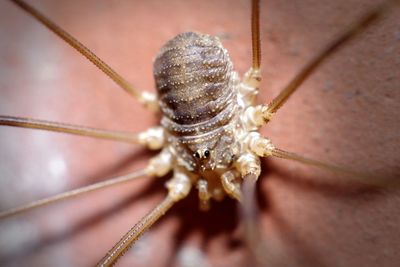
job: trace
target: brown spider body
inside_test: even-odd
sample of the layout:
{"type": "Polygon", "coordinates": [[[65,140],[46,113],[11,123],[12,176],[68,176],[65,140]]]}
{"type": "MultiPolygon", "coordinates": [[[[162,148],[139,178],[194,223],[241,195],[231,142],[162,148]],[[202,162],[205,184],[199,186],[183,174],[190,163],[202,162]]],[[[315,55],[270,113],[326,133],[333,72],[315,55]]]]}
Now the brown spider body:
{"type": "Polygon", "coordinates": [[[250,148],[253,138],[250,133],[258,129],[251,120],[246,112],[249,107],[254,105],[254,97],[259,89],[239,80],[237,72],[233,71],[233,65],[227,52],[217,37],[191,32],[179,34],[164,45],[155,60],[154,65],[154,75],[158,97],[158,101],[162,114],[161,124],[165,135],[155,143],[160,144],[164,141],[164,157],[171,158],[171,162],[160,162],[160,166],[167,166],[176,173],[188,177],[191,181],[185,185],[180,180],[175,178],[168,183],[169,190],[176,188],[185,188],[183,195],[186,196],[191,186],[195,185],[199,191],[200,207],[208,210],[210,199],[220,200],[227,194],[240,200],[241,173],[253,172],[258,176],[260,172],[259,160],[255,152],[250,148]]]}
{"type": "Polygon", "coordinates": [[[238,82],[237,74],[233,70],[233,65],[226,50],[216,37],[189,32],[181,34],[170,41],[162,48],[154,63],[154,76],[163,116],[160,124],[169,132],[167,139],[179,158],[179,162],[190,171],[230,167],[236,155],[232,152],[238,150],[237,141],[234,137],[234,127],[238,112],[237,90],[238,82]]]}

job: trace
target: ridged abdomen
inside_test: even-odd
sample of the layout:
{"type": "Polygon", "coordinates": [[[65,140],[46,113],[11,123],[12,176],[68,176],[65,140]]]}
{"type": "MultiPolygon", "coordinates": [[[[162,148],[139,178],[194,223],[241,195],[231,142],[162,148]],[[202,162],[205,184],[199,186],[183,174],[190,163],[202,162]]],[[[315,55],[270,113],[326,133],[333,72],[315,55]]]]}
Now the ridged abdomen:
{"type": "Polygon", "coordinates": [[[190,32],[181,34],[168,42],[161,50],[154,63],[154,75],[162,111],[164,115],[163,124],[171,133],[184,136],[197,135],[211,131],[228,123],[234,114],[236,106],[236,90],[233,89],[234,85],[232,66],[228,53],[222,46],[217,37],[190,32]]]}

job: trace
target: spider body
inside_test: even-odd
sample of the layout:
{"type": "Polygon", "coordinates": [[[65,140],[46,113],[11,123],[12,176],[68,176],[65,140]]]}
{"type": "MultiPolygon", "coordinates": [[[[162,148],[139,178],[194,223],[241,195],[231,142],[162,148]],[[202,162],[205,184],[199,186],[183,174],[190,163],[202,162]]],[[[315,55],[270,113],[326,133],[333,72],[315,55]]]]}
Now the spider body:
{"type": "Polygon", "coordinates": [[[228,168],[232,163],[237,149],[237,141],[234,134],[234,129],[238,119],[237,114],[239,107],[237,99],[238,95],[238,82],[237,73],[233,71],[232,63],[227,52],[216,37],[189,32],[180,34],[166,44],[161,50],[154,63],[154,75],[163,115],[161,124],[168,132],[168,140],[174,153],[177,157],[179,163],[189,171],[200,170],[213,170],[217,168],[228,168]]]}
{"type": "Polygon", "coordinates": [[[249,146],[249,141],[261,138],[255,133],[251,136],[250,133],[259,129],[251,121],[251,115],[245,112],[249,106],[254,105],[254,97],[259,89],[245,81],[240,81],[227,52],[217,37],[191,32],[178,35],[163,46],[154,63],[154,74],[162,116],[161,124],[165,132],[165,148],[171,156],[173,163],[169,163],[173,168],[175,172],[182,172],[186,176],[191,178],[191,184],[195,184],[199,191],[200,207],[208,210],[210,197],[218,200],[222,199],[226,193],[235,198],[240,199],[241,173],[247,174],[248,170],[242,170],[246,164],[252,165],[256,175],[260,173],[259,158],[249,146]]]}

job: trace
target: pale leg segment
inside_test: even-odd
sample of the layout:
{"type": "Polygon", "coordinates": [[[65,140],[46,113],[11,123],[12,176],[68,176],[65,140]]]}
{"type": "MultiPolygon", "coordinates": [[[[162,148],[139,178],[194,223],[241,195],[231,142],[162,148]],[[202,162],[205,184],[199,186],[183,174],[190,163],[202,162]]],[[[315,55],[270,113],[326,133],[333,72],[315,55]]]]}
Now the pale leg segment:
{"type": "Polygon", "coordinates": [[[252,132],[246,137],[245,142],[246,146],[247,145],[248,149],[260,157],[265,157],[272,156],[273,152],[276,148],[275,147],[269,139],[263,137],[257,132],[252,132]]]}
{"type": "Polygon", "coordinates": [[[231,171],[227,171],[229,172],[225,172],[221,177],[221,182],[224,189],[227,194],[233,198],[234,198],[240,202],[242,198],[240,188],[240,184],[236,182],[235,181],[238,176],[237,172],[231,171]]]}
{"type": "Polygon", "coordinates": [[[161,149],[165,144],[165,129],[160,126],[156,126],[158,127],[153,127],[143,132],[139,133],[137,139],[138,139],[138,143],[147,146],[149,149],[154,150],[161,149]]]}
{"type": "Polygon", "coordinates": [[[261,82],[261,78],[262,78],[260,69],[250,68],[245,74],[243,78],[243,82],[241,83],[247,87],[252,88],[256,90],[258,90],[261,82]]]}
{"type": "Polygon", "coordinates": [[[210,208],[210,201],[211,195],[209,192],[208,187],[208,183],[207,181],[203,179],[199,179],[197,183],[198,194],[199,200],[200,198],[199,206],[200,210],[205,211],[209,210],[210,208]]]}
{"type": "Polygon", "coordinates": [[[258,69],[250,68],[245,74],[241,83],[240,84],[239,88],[240,100],[244,102],[246,106],[253,105],[254,101],[255,103],[255,98],[258,93],[261,81],[261,74],[260,69],[258,69]]]}

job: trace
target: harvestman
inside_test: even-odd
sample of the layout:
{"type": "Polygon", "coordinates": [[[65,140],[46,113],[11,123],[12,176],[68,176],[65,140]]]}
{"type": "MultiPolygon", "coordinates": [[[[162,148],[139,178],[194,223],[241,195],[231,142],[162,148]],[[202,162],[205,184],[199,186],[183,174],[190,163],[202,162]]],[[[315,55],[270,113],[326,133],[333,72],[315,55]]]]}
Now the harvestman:
{"type": "MultiPolygon", "coordinates": [[[[162,125],[137,134],[110,131],[60,123],[24,118],[5,116],[0,116],[0,124],[5,125],[54,131],[145,145],[152,150],[163,149],[156,157],[152,158],[145,169],[38,201],[0,213],[0,219],[88,192],[148,175],[161,177],[173,170],[173,176],[166,184],[168,193],[164,200],[134,226],[107,254],[100,262],[99,266],[112,266],[143,233],[178,201],[186,197],[193,186],[197,188],[200,201],[200,208],[207,210],[211,199],[220,199],[227,195],[242,202],[249,246],[256,252],[263,247],[257,245],[255,216],[254,190],[257,179],[261,171],[259,157],[273,156],[292,160],[360,178],[367,183],[374,183],[368,175],[359,173],[340,167],[303,157],[299,155],[276,148],[269,139],[262,137],[257,130],[269,121],[278,110],[304,81],[329,55],[333,53],[345,42],[360,32],[377,19],[388,5],[384,5],[367,14],[361,21],[353,26],[307,64],[299,74],[269,104],[254,105],[261,79],[260,65],[261,59],[259,28],[259,1],[252,0],[252,47],[253,55],[252,66],[240,82],[231,67],[229,57],[217,38],[193,33],[182,34],[170,41],[162,50],[156,60],[155,69],[155,77],[161,79],[156,82],[159,95],[138,91],[105,63],[75,39],[32,7],[22,1],[14,0],[17,5],[30,14],[87,58],[122,88],[147,107],[154,111],[162,110],[163,116],[162,125]],[[191,51],[185,47],[194,47],[193,43],[199,47],[217,51],[211,56],[221,56],[225,61],[221,63],[211,57],[202,60],[205,68],[223,68],[219,76],[214,72],[204,75],[205,80],[212,82],[217,78],[228,78],[226,87],[215,90],[228,91],[226,101],[222,103],[208,95],[203,99],[206,103],[205,115],[199,111],[188,110],[184,103],[198,100],[190,94],[171,94],[177,84],[187,88],[196,83],[190,78],[186,77],[185,68],[191,68],[198,58],[190,62],[191,51]],[[179,57],[188,57],[190,60],[181,62],[175,61],[179,57]],[[179,77],[174,80],[168,75],[172,73],[179,77]],[[208,104],[214,100],[215,105],[208,104]],[[171,51],[176,54],[168,55],[171,51]]],[[[194,52],[196,57],[202,52],[194,52]]],[[[200,91],[198,98],[204,97],[200,91]]],[[[198,70],[196,65],[193,70],[198,70]]]]}

